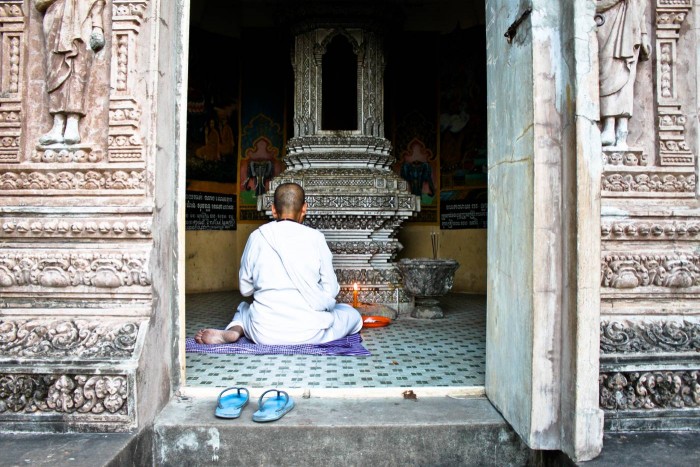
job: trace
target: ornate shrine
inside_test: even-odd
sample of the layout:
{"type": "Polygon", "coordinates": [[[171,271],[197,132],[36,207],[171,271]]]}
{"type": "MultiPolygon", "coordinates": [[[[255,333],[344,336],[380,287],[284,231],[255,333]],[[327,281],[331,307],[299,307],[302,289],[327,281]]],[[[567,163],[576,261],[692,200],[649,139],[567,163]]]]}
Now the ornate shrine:
{"type": "Polygon", "coordinates": [[[294,73],[294,137],[287,142],[288,150],[284,159],[287,169],[271,181],[269,192],[258,199],[258,209],[271,214],[272,193],[280,183],[295,182],[304,187],[309,208],[305,223],[323,232],[334,255],[334,263],[341,288],[338,301],[351,302],[354,283],[358,284],[360,302],[388,305],[400,312],[413,301],[403,290],[400,274],[394,260],[401,247],[396,237],[400,224],[420,210],[420,198],[410,193],[408,183],[390,170],[394,160],[391,143],[384,136],[383,72],[385,59],[381,34],[369,25],[326,24],[321,27],[306,22],[294,31],[292,60],[294,73]],[[328,115],[338,111],[326,102],[338,100],[327,92],[333,86],[324,85],[324,61],[338,43],[351,46],[352,54],[349,65],[356,68],[356,83],[352,76],[341,84],[357,87],[341,89],[341,93],[356,94],[356,106],[345,107],[351,115],[356,111],[356,121],[348,122],[346,116],[339,128],[328,115]]]}

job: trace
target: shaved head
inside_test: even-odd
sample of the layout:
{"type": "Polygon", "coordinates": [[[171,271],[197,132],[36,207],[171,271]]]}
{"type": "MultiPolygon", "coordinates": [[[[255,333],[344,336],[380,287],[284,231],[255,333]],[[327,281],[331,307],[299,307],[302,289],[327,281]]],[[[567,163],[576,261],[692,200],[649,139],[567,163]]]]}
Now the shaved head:
{"type": "Polygon", "coordinates": [[[300,213],[305,202],[305,193],[302,187],[295,183],[288,182],[280,185],[275,190],[273,203],[276,210],[280,215],[287,216],[285,215],[295,216],[300,213]]]}

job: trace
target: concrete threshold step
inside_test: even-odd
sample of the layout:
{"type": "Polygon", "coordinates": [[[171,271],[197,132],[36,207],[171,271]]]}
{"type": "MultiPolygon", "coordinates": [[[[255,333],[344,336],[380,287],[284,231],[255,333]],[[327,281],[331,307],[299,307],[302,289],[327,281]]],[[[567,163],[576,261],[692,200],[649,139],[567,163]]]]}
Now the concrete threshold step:
{"type": "Polygon", "coordinates": [[[150,437],[150,430],[145,430],[140,433],[32,433],[28,432],[16,433],[0,433],[0,467],[46,466],[59,467],[142,466],[152,465],[152,457],[150,437]]]}
{"type": "Polygon", "coordinates": [[[257,391],[252,392],[250,404],[243,409],[241,417],[233,420],[218,419],[214,415],[217,394],[187,394],[173,399],[160,414],[154,425],[154,464],[162,466],[200,465],[331,466],[519,466],[527,464],[531,452],[485,397],[466,395],[421,397],[421,391],[415,390],[416,398],[405,398],[401,391],[394,391],[394,396],[385,395],[362,397],[359,390],[349,396],[335,397],[313,393],[308,397],[291,393],[297,406],[280,420],[268,423],[254,423],[251,416],[257,408],[257,391]]]}

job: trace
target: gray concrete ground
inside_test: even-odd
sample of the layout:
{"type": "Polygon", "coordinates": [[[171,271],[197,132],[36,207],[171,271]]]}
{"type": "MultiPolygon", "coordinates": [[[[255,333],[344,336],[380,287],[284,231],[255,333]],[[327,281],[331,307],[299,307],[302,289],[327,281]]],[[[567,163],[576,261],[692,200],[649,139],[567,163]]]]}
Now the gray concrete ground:
{"type": "MultiPolygon", "coordinates": [[[[208,398],[173,401],[163,412],[155,427],[140,434],[88,434],[0,433],[0,466],[73,466],[77,467],[116,466],[207,466],[211,465],[324,466],[513,466],[546,467],[577,465],[557,452],[530,452],[485,398],[455,399],[441,397],[414,400],[390,399],[300,399],[296,408],[279,421],[268,424],[257,424],[250,420],[257,404],[253,400],[237,420],[223,420],[213,417],[214,401],[208,398]]],[[[606,433],[603,452],[598,458],[578,465],[588,467],[628,465],[638,467],[652,466],[691,467],[700,465],[700,432],[606,433]]]]}

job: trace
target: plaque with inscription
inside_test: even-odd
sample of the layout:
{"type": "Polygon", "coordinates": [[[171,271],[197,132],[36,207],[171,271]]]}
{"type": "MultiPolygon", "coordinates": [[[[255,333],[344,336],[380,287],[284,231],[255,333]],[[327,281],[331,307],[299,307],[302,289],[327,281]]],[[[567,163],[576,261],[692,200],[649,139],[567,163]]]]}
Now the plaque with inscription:
{"type": "Polygon", "coordinates": [[[186,230],[236,230],[236,196],[227,194],[203,192],[197,191],[186,191],[186,230]]]}
{"type": "Polygon", "coordinates": [[[462,190],[455,192],[445,192],[441,193],[440,213],[440,228],[445,230],[458,229],[487,229],[487,212],[488,204],[485,187],[471,190],[462,190]]]}

